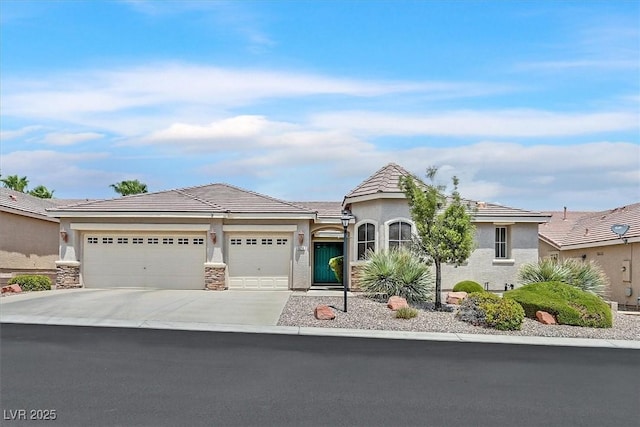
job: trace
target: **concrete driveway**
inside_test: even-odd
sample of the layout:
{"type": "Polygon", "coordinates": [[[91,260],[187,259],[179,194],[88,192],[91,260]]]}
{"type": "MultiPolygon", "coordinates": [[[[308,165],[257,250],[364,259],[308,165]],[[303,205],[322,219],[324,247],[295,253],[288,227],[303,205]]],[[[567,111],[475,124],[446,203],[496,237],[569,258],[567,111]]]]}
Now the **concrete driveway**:
{"type": "Polygon", "coordinates": [[[92,326],[143,326],[153,324],[201,324],[275,326],[290,295],[291,291],[219,291],[127,289],[81,289],[34,292],[8,296],[0,298],[0,321],[11,323],[70,324],[92,326]]]}

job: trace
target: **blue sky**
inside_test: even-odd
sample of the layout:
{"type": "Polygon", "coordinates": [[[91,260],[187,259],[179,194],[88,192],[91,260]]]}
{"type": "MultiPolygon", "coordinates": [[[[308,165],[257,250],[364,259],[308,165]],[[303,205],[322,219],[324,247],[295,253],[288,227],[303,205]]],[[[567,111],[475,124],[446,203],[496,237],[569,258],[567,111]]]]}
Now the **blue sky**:
{"type": "Polygon", "coordinates": [[[395,162],[421,176],[429,165],[439,166],[442,183],[457,174],[463,197],[536,210],[604,210],[640,201],[640,4],[635,1],[294,1],[55,1],[0,0],[0,173],[28,176],[31,188],[43,183],[60,198],[114,198],[110,183],[139,178],[155,191],[221,181],[288,200],[337,200],[387,162],[395,162]]]}

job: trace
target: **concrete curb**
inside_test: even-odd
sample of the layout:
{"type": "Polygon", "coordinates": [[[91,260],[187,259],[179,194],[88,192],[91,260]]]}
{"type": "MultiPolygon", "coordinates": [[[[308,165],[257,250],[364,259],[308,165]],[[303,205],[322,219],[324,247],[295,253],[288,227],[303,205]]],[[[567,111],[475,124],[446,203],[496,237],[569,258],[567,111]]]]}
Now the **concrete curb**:
{"type": "Polygon", "coordinates": [[[196,331],[250,333],[313,336],[347,337],[387,339],[433,341],[529,345],[630,349],[640,350],[640,341],[575,338],[564,338],[529,336],[515,336],[424,332],[327,328],[284,326],[273,326],[230,324],[218,324],[194,322],[184,322],[149,320],[140,320],[75,318],[39,316],[7,315],[0,315],[0,323],[15,324],[31,324],[69,326],[109,327],[196,331]]]}

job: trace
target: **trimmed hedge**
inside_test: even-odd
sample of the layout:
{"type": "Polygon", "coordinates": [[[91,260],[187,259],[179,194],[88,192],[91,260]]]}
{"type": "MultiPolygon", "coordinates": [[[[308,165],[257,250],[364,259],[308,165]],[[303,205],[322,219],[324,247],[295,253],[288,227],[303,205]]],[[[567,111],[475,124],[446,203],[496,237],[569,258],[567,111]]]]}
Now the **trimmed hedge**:
{"type": "Polygon", "coordinates": [[[50,290],[52,286],[51,278],[41,275],[19,275],[10,279],[8,282],[9,285],[18,284],[23,291],[35,291],[50,290]]]}
{"type": "Polygon", "coordinates": [[[519,330],[524,320],[525,313],[523,309],[518,303],[513,300],[505,299],[488,292],[474,292],[462,301],[460,308],[456,316],[461,320],[472,324],[476,326],[482,326],[494,328],[500,330],[519,330]]]}
{"type": "Polygon", "coordinates": [[[589,292],[583,291],[565,283],[557,282],[543,282],[526,285],[504,293],[504,298],[509,298],[514,300],[522,306],[527,317],[535,319],[537,310],[545,311],[555,316],[558,323],[561,324],[588,327],[605,328],[612,327],[612,314],[610,308],[603,299],[589,292]]]}
{"type": "Polygon", "coordinates": [[[453,292],[465,292],[469,293],[476,292],[485,292],[484,288],[478,283],[474,281],[467,280],[463,281],[457,283],[453,288],[453,292]]]}

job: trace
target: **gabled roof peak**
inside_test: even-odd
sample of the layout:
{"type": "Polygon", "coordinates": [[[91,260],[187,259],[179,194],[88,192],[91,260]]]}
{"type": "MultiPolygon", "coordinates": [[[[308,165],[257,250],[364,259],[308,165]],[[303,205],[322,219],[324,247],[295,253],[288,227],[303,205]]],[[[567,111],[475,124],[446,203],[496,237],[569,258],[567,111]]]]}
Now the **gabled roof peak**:
{"type": "Polygon", "coordinates": [[[377,171],[361,183],[346,196],[346,199],[355,197],[364,196],[380,193],[400,193],[402,192],[399,187],[399,181],[402,176],[412,176],[414,175],[402,167],[395,163],[389,163],[377,171]]]}

